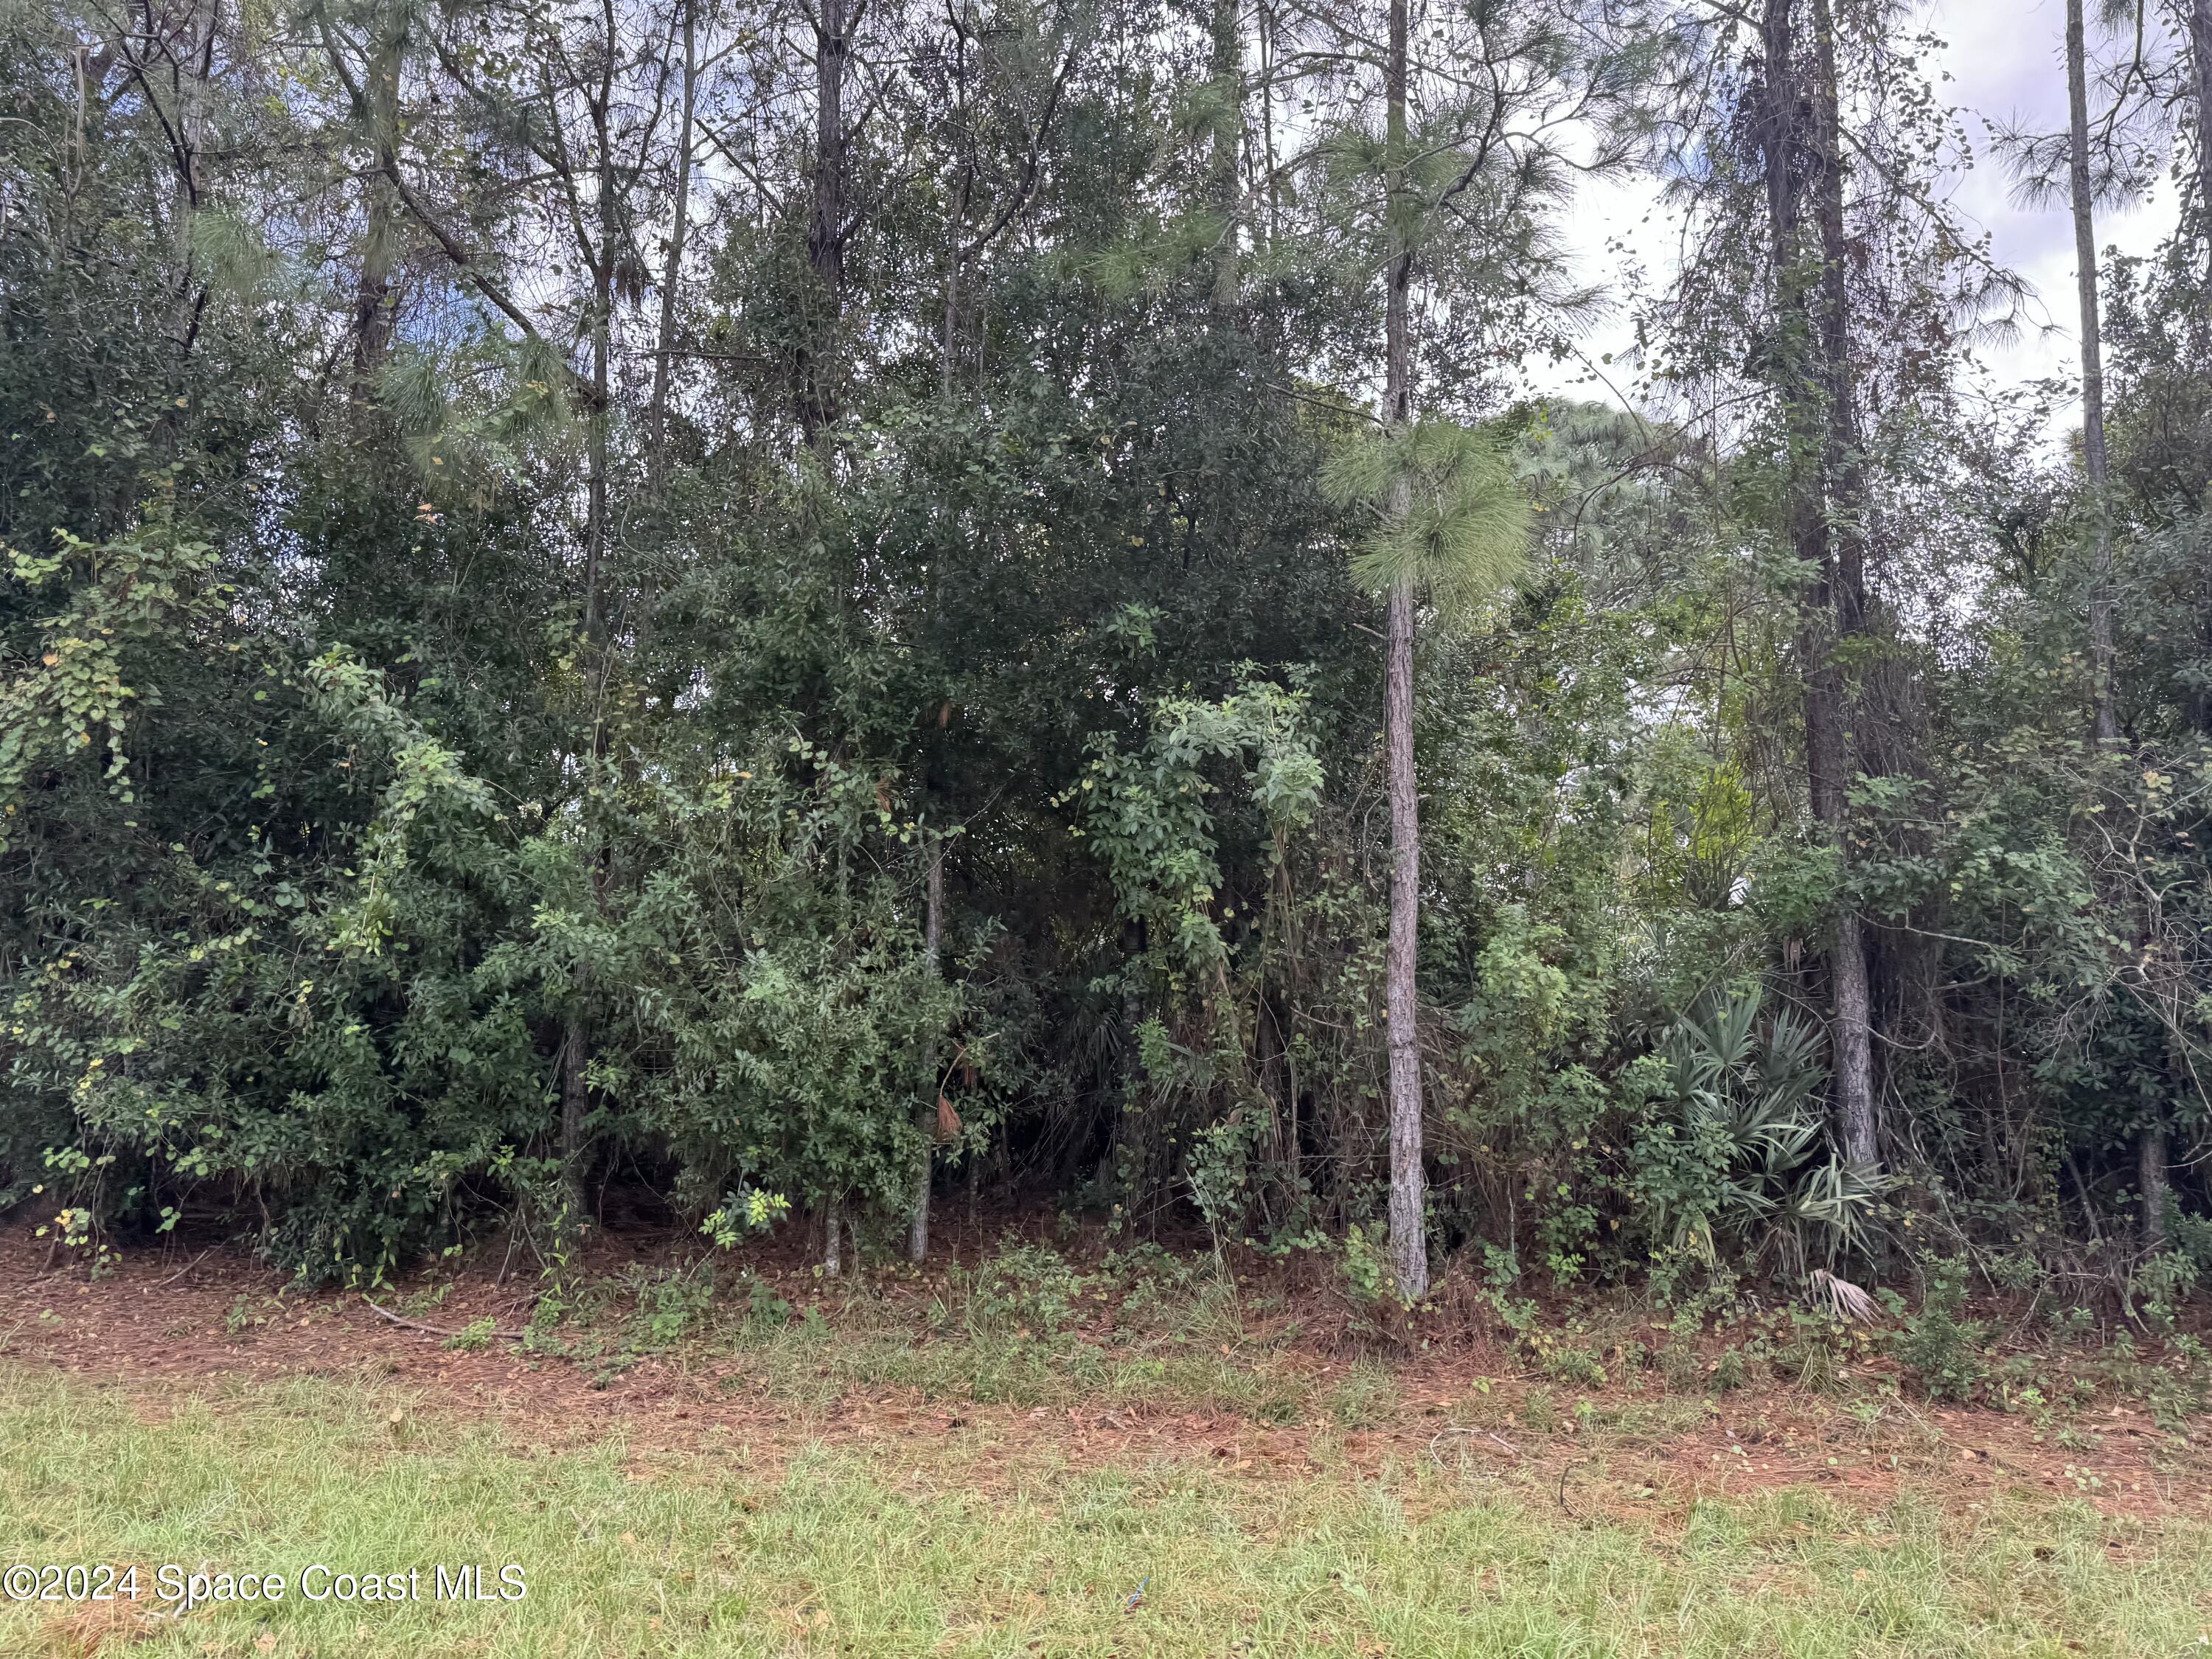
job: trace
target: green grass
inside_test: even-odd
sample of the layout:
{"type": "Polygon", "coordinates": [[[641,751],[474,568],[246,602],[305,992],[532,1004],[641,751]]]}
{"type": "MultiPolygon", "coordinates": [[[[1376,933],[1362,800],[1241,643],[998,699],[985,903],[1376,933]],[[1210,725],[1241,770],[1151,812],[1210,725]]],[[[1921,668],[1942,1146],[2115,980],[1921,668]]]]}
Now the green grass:
{"type": "MultiPolygon", "coordinates": [[[[2212,1602],[2212,1535],[2198,1524],[2112,1522],[2086,1508],[2032,1504],[1949,1516],[1916,1498],[1859,1515],[1805,1492],[1696,1507],[1686,1517],[1584,1526],[1559,1511],[1547,1491],[1513,1492],[1431,1465],[1386,1475],[1255,1479],[1185,1462],[1093,1473],[1006,1458],[975,1436],[860,1455],[808,1447],[780,1462],[715,1432],[684,1455],[524,1444],[499,1419],[447,1418],[393,1393],[322,1381],[160,1402],[12,1368],[0,1371],[0,1534],[9,1562],[112,1561],[286,1573],[295,1589],[274,1610],[217,1607],[141,1626],[109,1650],[155,1656],[680,1655],[2179,1655],[2200,1651],[2212,1602]],[[298,1574],[312,1564],[386,1573],[469,1559],[526,1569],[528,1599],[511,1605],[313,1606],[297,1599],[298,1574]]],[[[0,1605],[0,1653],[74,1652],[56,1609],[0,1605]]]]}

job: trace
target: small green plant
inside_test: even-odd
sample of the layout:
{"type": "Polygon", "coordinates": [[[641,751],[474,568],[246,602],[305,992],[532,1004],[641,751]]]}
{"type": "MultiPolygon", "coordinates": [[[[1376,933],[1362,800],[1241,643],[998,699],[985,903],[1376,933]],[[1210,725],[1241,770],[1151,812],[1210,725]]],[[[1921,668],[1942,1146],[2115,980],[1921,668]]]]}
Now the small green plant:
{"type": "Polygon", "coordinates": [[[1552,1380],[1571,1386],[1595,1389],[1605,1386],[1608,1372],[1595,1355],[1583,1346],[1561,1343],[1542,1355],[1539,1362],[1545,1374],[1552,1380]]]}
{"type": "Polygon", "coordinates": [[[746,1237],[766,1233],[790,1213],[790,1200],[784,1194],[747,1187],[727,1192],[721,1205],[704,1219],[701,1230],[720,1249],[732,1249],[746,1237]]]}
{"type": "Polygon", "coordinates": [[[1717,1393],[1731,1392],[1742,1387],[1747,1378],[1747,1360],[1742,1349],[1732,1346],[1724,1349],[1715,1362],[1710,1375],[1711,1388],[1717,1393]]]}
{"type": "Polygon", "coordinates": [[[1015,1243],[1007,1245],[971,1273],[956,1273],[951,1284],[956,1294],[964,1292],[964,1322],[969,1334],[981,1337],[1015,1335],[1051,1336],[1076,1322],[1089,1281],[1049,1246],[1015,1243]]]}
{"type": "Polygon", "coordinates": [[[1534,1433],[1549,1434],[1557,1431],[1561,1420],[1554,1397],[1549,1388],[1535,1387],[1528,1390],[1522,1400],[1518,1414],[1521,1423],[1534,1433]]]}
{"type": "Polygon", "coordinates": [[[1678,1308],[1668,1324],[1668,1341],[1657,1355],[1657,1363],[1664,1385],[1669,1393],[1689,1394],[1703,1390],[1705,1371],[1698,1345],[1705,1330],[1702,1310],[1693,1304],[1678,1308]]]}
{"type": "Polygon", "coordinates": [[[473,1322],[446,1340],[442,1345],[446,1349],[464,1352],[478,1352],[489,1348],[496,1328],[496,1322],[489,1316],[473,1322]]]}
{"type": "Polygon", "coordinates": [[[1388,1262],[1387,1241],[1381,1231],[1354,1223],[1348,1229],[1344,1243],[1341,1261],[1343,1287],[1346,1298],[1357,1310],[1380,1310],[1386,1302],[1397,1299],[1397,1287],[1388,1262]]]}
{"type": "Polygon", "coordinates": [[[1810,1313],[1794,1308],[1788,1310],[1788,1330],[1778,1333],[1771,1358],[1777,1368],[1807,1390],[1826,1393],[1838,1388],[1853,1347],[1855,1334],[1845,1323],[1827,1314],[1810,1313]]]}
{"type": "Polygon", "coordinates": [[[1665,1387],[1670,1393],[1686,1394],[1699,1391],[1704,1386],[1705,1373],[1704,1364],[1692,1338],[1679,1334],[1659,1352],[1659,1367],[1665,1387]]]}
{"type": "Polygon", "coordinates": [[[1489,1378],[1475,1377],[1468,1391],[1452,1404],[1448,1414],[1454,1426],[1488,1428],[1506,1423],[1512,1416],[1507,1402],[1494,1389],[1489,1378]]]}
{"type": "Polygon", "coordinates": [[[714,1297],[713,1282],[702,1274],[679,1272],[653,1282],[640,1294],[640,1345],[654,1349],[667,1348],[681,1340],[710,1309],[714,1297]]]}
{"type": "Polygon", "coordinates": [[[1756,985],[1710,994],[1668,1029],[1658,1045],[1673,1098],[1639,1130],[1631,1153],[1636,1187],[1652,1231],[1679,1259],[1666,1276],[1670,1285],[1690,1261],[1717,1268],[1727,1255],[1776,1256],[1794,1276],[1865,1245],[1869,1224],[1889,1178],[1828,1151],[1820,1098],[1826,1075],[1821,1053],[1826,1041],[1815,1024],[1789,1009],[1766,1016],[1762,989],[1756,985]]]}
{"type": "Polygon", "coordinates": [[[749,1328],[762,1331],[779,1329],[789,1324],[793,1317],[793,1307],[767,1280],[757,1275],[748,1275],[746,1300],[746,1323],[749,1328]]]}
{"type": "Polygon", "coordinates": [[[1988,1367],[1979,1351],[1989,1337],[1986,1325],[1967,1318],[1966,1262],[1962,1257],[1934,1260],[1927,1265],[1921,1308],[1907,1317],[1893,1346],[1896,1356],[1930,1400],[1962,1401],[1971,1396],[1984,1378],[1988,1367]]]}
{"type": "Polygon", "coordinates": [[[2185,1433],[2191,1418],[2203,1413],[2212,1393],[2212,1352],[2200,1338],[2185,1334],[2174,1339],[2170,1362],[2148,1367],[2148,1379],[2144,1393],[2146,1405],[2158,1426],[2168,1433],[2185,1433]]]}
{"type": "Polygon", "coordinates": [[[2200,1280],[2200,1264],[2190,1255],[2179,1250],[2166,1250],[2153,1255],[2131,1275],[2128,1288],[2128,1302],[2145,1329],[2162,1335],[2174,1331],[2179,1306],[2200,1280]]]}
{"type": "Polygon", "coordinates": [[[2006,1358],[1993,1371],[1991,1380],[1997,1405],[2008,1413],[2026,1417],[2038,1430],[2049,1430],[2055,1419],[2051,1399],[2054,1386],[2033,1356],[2018,1353],[2006,1358]]]}

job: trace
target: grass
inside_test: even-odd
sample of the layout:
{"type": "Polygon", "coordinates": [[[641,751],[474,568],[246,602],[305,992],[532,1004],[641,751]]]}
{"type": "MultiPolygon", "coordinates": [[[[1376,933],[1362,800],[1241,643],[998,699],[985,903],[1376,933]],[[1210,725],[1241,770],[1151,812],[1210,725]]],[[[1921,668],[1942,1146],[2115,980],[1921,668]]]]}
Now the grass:
{"type": "MultiPolygon", "coordinates": [[[[872,1451],[756,1447],[711,1431],[682,1455],[530,1443],[530,1419],[456,1417],[392,1389],[317,1379],[158,1401],[12,1366],[0,1372],[0,1531],[8,1562],[129,1562],[284,1573],[295,1588],[276,1607],[205,1607],[182,1619],[123,1619],[104,1650],[161,1656],[1509,1656],[2183,1655],[2212,1638],[2212,1534],[2198,1522],[2110,1521],[2084,1505],[2009,1499],[1960,1513],[1913,1496],[1861,1514],[1802,1490],[1585,1525],[1536,1488],[1516,1488],[1429,1462],[1365,1478],[1340,1471],[1259,1479],[1184,1459],[1097,1473],[999,1448],[976,1431],[872,1451]],[[313,1564],[382,1574],[465,1560],[524,1567],[530,1593],[519,1603],[344,1606],[299,1600],[299,1574],[313,1564]]],[[[79,1653],[92,1626],[67,1609],[0,1603],[0,1653],[79,1653]]]]}

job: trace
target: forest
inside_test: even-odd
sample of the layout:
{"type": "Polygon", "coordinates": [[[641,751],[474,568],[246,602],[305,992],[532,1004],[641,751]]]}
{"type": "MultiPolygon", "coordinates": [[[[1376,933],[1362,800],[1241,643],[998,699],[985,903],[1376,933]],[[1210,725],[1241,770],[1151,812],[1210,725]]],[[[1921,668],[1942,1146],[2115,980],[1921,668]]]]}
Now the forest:
{"type": "Polygon", "coordinates": [[[2042,13],[2069,119],[2043,133],[1950,106],[1919,9],[1873,0],[50,0],[0,18],[0,1203],[88,1260],[173,1233],[240,1240],[303,1282],[366,1285],[500,1229],[539,1261],[641,1213],[719,1245],[779,1233],[834,1274],[858,1260],[929,1259],[932,1216],[1045,1212],[1259,1259],[1328,1258],[1352,1285],[1413,1305],[1449,1274],[1522,1290],[1813,1285],[1843,1308],[1934,1273],[2168,1311],[2212,1280],[2212,0],[2069,0],[2042,13]],[[2074,226],[2078,284],[2038,297],[1953,200],[1973,165],[2074,226]],[[1608,272],[1576,253],[1583,191],[1642,179],[1680,233],[1668,268],[1608,272]],[[1992,387],[1984,356],[2047,315],[2072,341],[2066,381],[1992,387]],[[2109,250],[2102,216],[2154,194],[2179,207],[2154,255],[2109,250]],[[1635,350],[1598,362],[1582,346],[1597,317],[1632,319],[1635,350]]]}

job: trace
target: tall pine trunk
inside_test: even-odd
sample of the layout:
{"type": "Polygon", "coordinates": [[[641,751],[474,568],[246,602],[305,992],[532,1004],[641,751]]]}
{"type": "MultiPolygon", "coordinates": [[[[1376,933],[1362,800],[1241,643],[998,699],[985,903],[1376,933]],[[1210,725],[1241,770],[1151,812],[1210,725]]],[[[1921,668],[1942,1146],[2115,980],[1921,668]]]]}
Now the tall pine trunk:
{"type": "MultiPolygon", "coordinates": [[[[1391,1264],[1401,1293],[1409,1300],[1425,1295],[1428,1285],[1423,1129],[1423,1089],[1419,1045],[1417,971],[1419,878],[1419,819],[1413,747],[1414,593],[1402,580],[1389,594],[1385,666],[1385,734],[1392,857],[1386,972],[1386,1014],[1390,1146],[1389,1244],[1391,1264]]],[[[1412,419],[1412,370],[1409,308],[1413,257],[1401,215],[1407,131],[1408,0],[1391,0],[1386,70],[1387,135],[1386,209],[1388,218],[1385,418],[1393,431],[1404,431],[1412,419]]],[[[1392,515],[1401,519],[1409,505],[1410,480],[1401,477],[1393,485],[1392,515]]]]}
{"type": "MultiPolygon", "coordinates": [[[[582,808],[588,823],[609,746],[605,703],[611,674],[610,636],[602,589],[610,537],[612,311],[620,238],[618,181],[610,139],[613,68],[618,44],[610,21],[604,64],[592,103],[597,161],[597,246],[578,235],[593,277],[588,319],[592,404],[586,432],[586,490],[582,605],[583,650],[591,699],[584,750],[582,808]]],[[[593,977],[590,967],[579,964],[571,980],[572,1008],[567,1027],[561,1155],[572,1190],[579,1194],[591,1151],[585,1128],[592,1036],[586,1004],[593,977]]],[[[611,850],[605,831],[593,826],[590,878],[594,913],[605,915],[611,850]]]]}
{"type": "Polygon", "coordinates": [[[1239,30],[1241,0],[1213,0],[1210,70],[1215,102],[1209,160],[1209,190],[1222,222],[1215,253],[1212,302],[1218,312],[1233,312],[1238,300],[1240,201],[1238,170],[1243,86],[1242,38],[1239,30]]]}
{"type": "Polygon", "coordinates": [[[662,278],[659,320],[648,416],[650,444],[647,463],[656,489],[665,480],[667,465],[666,426],[679,294],[688,236],[698,72],[696,44],[696,3],[685,0],[682,28],[683,66],[672,228],[668,255],[662,278]]]}
{"type": "MultiPolygon", "coordinates": [[[[2195,206],[2199,252],[2207,262],[2202,276],[2207,292],[2212,292],[2212,0],[2191,0],[2189,15],[2190,76],[2195,118],[2195,206]]],[[[2200,653],[2212,658],[2212,573],[2201,574],[2198,596],[2200,653]]],[[[2212,732],[2212,686],[2200,681],[2190,692],[2191,722],[2199,732],[2212,732]]],[[[2200,306],[2197,340],[2201,343],[2209,323],[2200,306]]]]}
{"type": "MultiPolygon", "coordinates": [[[[2190,41],[2190,80],[2195,117],[2196,207],[2202,251],[2212,260],[2212,0],[2191,0],[2188,24],[2190,41]]],[[[2212,268],[2207,268],[2207,281],[2212,283],[2212,268]]]]}
{"type": "MultiPolygon", "coordinates": [[[[387,356],[393,332],[394,308],[392,278],[397,256],[399,205],[392,179],[380,165],[367,179],[367,225],[355,299],[352,397],[356,403],[368,402],[373,377],[387,356]]],[[[394,4],[373,19],[373,42],[365,64],[362,90],[372,151],[379,158],[398,149],[400,80],[407,28],[406,9],[394,4]]]]}
{"type": "MultiPolygon", "coordinates": [[[[1832,567],[1830,608],[1835,640],[1849,640],[1865,631],[1866,609],[1863,517],[1867,499],[1850,363],[1850,312],[1839,88],[1832,0],[1813,0],[1821,313],[1820,354],[1821,398],[1826,406],[1826,430],[1822,466],[1826,534],[1832,567]]],[[[1838,898],[1834,927],[1833,980],[1837,1103],[1845,1157],[1869,1169],[1881,1161],[1872,1052],[1869,956],[1864,921],[1848,899],[1838,898]]],[[[1845,869],[1850,865],[1845,790],[1852,770],[1851,688],[1832,653],[1825,657],[1827,781],[1823,819],[1845,869]]]]}
{"type": "Polygon", "coordinates": [[[798,415],[808,444],[826,452],[838,410],[837,356],[842,309],[846,203],[846,126],[843,96],[850,45],[848,0],[822,0],[816,26],[816,144],[805,254],[813,282],[806,335],[799,362],[798,415]]]}
{"type": "MultiPolygon", "coordinates": [[[[2084,0],[2066,0],[2065,46],[2068,84],[2069,198],[2076,258],[2082,397],[2082,456],[2094,532],[2087,609],[2093,685],[2092,739],[2100,751],[2116,747],[2119,739],[2113,693],[2113,547],[2110,518],[2108,448],[2105,419],[2100,285],[2091,164],[2085,9],[2084,0]]],[[[2136,1154],[2145,1242],[2154,1248],[2162,1242],[2168,1175],[2164,1125],[2154,1121],[2141,1131],[2136,1154]]]]}
{"type": "Polygon", "coordinates": [[[2205,243],[2212,244],[2212,0],[2190,0],[2190,89],[2197,97],[2197,214],[2205,225],[2205,243]]]}
{"type": "Polygon", "coordinates": [[[2098,270],[2091,169],[2084,0],[2067,0],[2065,44],[2068,72],[2069,190],[2077,264],[2083,416],[2083,465],[2091,497],[2095,536],[2088,600],[2088,617],[2093,686],[2093,738],[2100,747],[2117,742],[2118,732],[2112,694],[2112,555],[2106,495],[2108,480],[2098,270]]]}
{"type": "MultiPolygon", "coordinates": [[[[1808,804],[1821,833],[1847,866],[1847,783],[1852,769],[1849,684],[1837,657],[1838,642],[1863,628],[1863,558],[1857,521],[1863,499],[1849,365],[1849,292],[1833,22],[1827,0],[1814,0],[1811,63],[1801,67],[1792,0],[1769,0],[1761,27],[1765,81],[1759,120],[1778,314],[1778,356],[1771,371],[1788,434],[1786,531],[1806,575],[1797,647],[1802,677],[1808,804]],[[1802,195],[1810,181],[1814,224],[1807,227],[1802,195]]],[[[1874,1092],[1868,957],[1863,921],[1847,897],[1839,896],[1833,910],[1828,959],[1838,1137],[1847,1160],[1870,1167],[1879,1163],[1879,1127],[1874,1092]]]]}

